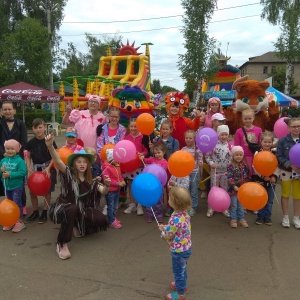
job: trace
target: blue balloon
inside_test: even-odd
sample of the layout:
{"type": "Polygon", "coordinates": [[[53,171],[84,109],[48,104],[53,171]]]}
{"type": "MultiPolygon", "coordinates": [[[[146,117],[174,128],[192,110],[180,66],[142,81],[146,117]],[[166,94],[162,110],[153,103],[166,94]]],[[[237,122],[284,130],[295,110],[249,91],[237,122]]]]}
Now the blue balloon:
{"type": "Polygon", "coordinates": [[[132,188],[132,194],[135,200],[143,206],[145,206],[149,207],[154,206],[158,202],[162,195],[163,190],[161,184],[159,180],[155,175],[148,173],[142,173],[137,176],[133,179],[131,190],[132,188]]]}

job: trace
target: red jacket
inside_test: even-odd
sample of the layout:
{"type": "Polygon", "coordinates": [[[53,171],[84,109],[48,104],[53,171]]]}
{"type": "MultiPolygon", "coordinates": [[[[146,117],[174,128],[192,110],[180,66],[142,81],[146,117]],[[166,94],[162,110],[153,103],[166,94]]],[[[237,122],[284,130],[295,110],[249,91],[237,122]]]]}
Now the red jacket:
{"type": "Polygon", "coordinates": [[[102,176],[104,181],[105,175],[106,175],[111,179],[111,183],[109,189],[110,193],[112,191],[117,191],[121,188],[119,184],[120,182],[124,181],[124,179],[121,174],[120,166],[111,164],[109,162],[105,161],[102,166],[102,176]]]}

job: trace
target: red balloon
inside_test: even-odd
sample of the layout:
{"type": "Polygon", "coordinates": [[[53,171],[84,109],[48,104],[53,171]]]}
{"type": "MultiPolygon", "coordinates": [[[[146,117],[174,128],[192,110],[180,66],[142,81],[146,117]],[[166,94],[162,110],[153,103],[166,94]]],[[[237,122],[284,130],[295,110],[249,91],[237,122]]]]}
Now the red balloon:
{"type": "Polygon", "coordinates": [[[19,220],[20,216],[20,210],[17,204],[14,202],[8,199],[4,199],[4,200],[0,202],[0,225],[5,226],[11,226],[13,225],[19,220]]]}
{"type": "Polygon", "coordinates": [[[120,163],[121,172],[133,172],[141,166],[141,161],[137,154],[136,157],[132,160],[128,162],[124,163],[120,163]]]}
{"type": "Polygon", "coordinates": [[[45,196],[50,190],[51,185],[51,181],[47,175],[45,173],[41,172],[35,172],[29,176],[28,181],[28,187],[31,193],[38,196],[45,196]]]}
{"type": "Polygon", "coordinates": [[[81,139],[77,138],[77,141],[76,141],[78,145],[79,145],[83,147],[84,147],[84,143],[81,139]]]}

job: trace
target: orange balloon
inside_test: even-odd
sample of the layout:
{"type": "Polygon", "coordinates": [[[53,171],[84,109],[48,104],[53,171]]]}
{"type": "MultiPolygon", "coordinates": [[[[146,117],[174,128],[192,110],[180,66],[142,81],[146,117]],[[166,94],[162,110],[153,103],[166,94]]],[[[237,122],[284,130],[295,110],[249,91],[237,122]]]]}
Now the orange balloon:
{"type": "Polygon", "coordinates": [[[111,149],[113,149],[115,145],[113,144],[107,144],[101,149],[100,153],[100,157],[102,161],[106,161],[106,150],[111,149]]]}
{"type": "Polygon", "coordinates": [[[149,135],[154,131],[155,125],[155,120],[153,116],[151,114],[147,113],[143,113],[139,115],[136,120],[136,126],[138,130],[141,134],[148,135],[149,135]]]}
{"type": "Polygon", "coordinates": [[[260,152],[259,152],[254,156],[253,163],[255,170],[260,174],[264,176],[268,176],[272,175],[275,171],[278,165],[278,162],[276,157],[272,152],[268,151],[262,151],[260,152]]]}
{"type": "Polygon", "coordinates": [[[11,226],[13,225],[19,220],[20,216],[20,210],[17,204],[7,198],[0,202],[0,225],[5,226],[11,226]]]}
{"type": "Polygon", "coordinates": [[[177,177],[184,177],[189,175],[193,170],[195,166],[195,161],[193,156],[188,152],[183,150],[180,150],[175,152],[169,157],[168,164],[168,168],[171,174],[177,177]]]}
{"type": "Polygon", "coordinates": [[[67,161],[69,156],[74,153],[73,152],[73,151],[68,148],[62,147],[63,148],[59,148],[57,151],[58,154],[60,158],[64,163],[65,164],[67,165],[67,161]]]}
{"type": "Polygon", "coordinates": [[[263,208],[266,204],[268,199],[268,195],[266,190],[263,186],[258,183],[254,182],[248,182],[243,184],[242,184],[238,191],[238,198],[243,207],[249,210],[259,210],[263,208]]]}

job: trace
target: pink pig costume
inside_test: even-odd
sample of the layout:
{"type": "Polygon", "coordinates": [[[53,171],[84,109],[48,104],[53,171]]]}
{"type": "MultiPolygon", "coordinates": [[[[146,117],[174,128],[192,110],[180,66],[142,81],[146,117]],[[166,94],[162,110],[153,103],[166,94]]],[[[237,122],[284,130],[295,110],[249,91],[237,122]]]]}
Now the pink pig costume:
{"type": "MultiPolygon", "coordinates": [[[[77,131],[78,138],[82,140],[84,144],[84,147],[92,147],[97,150],[97,138],[96,129],[98,125],[107,123],[107,117],[103,113],[99,111],[96,115],[91,115],[89,110],[84,110],[80,111],[75,109],[73,109],[70,114],[69,118],[70,122],[74,123],[74,126],[77,131]]],[[[101,101],[100,96],[94,95],[86,95],[89,99],[98,101],[99,105],[101,101]]]]}

